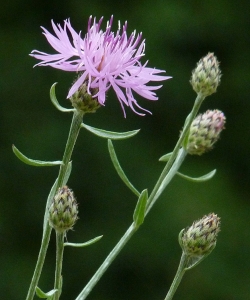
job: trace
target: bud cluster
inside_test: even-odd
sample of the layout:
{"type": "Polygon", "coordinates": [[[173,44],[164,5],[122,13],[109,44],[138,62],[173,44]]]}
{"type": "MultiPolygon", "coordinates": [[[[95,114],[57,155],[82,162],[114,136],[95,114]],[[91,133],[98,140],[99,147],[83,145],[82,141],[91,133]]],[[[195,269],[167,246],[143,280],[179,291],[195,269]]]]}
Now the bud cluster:
{"type": "Polygon", "coordinates": [[[194,155],[201,155],[206,152],[212,149],[215,142],[219,139],[221,131],[224,129],[226,119],[223,113],[219,110],[208,110],[206,113],[198,115],[194,120],[191,125],[187,143],[186,150],[189,154],[194,155]]]}
{"type": "Polygon", "coordinates": [[[201,219],[194,222],[191,227],[189,227],[181,231],[179,239],[180,244],[185,254],[190,257],[197,257],[208,254],[213,250],[216,245],[216,240],[218,233],[220,230],[220,218],[216,214],[212,213],[208,215],[206,215],[201,219]]]}
{"type": "Polygon", "coordinates": [[[61,188],[60,187],[54,198],[50,208],[49,211],[49,222],[50,226],[54,228],[56,231],[60,232],[64,232],[72,228],[78,218],[77,216],[78,212],[78,207],[73,192],[66,186],[65,186],[61,188]]]}
{"type": "Polygon", "coordinates": [[[220,68],[219,67],[219,63],[216,57],[213,53],[209,53],[204,57],[197,63],[197,67],[193,70],[190,82],[195,92],[205,97],[215,93],[220,82],[221,74],[220,68]]]}

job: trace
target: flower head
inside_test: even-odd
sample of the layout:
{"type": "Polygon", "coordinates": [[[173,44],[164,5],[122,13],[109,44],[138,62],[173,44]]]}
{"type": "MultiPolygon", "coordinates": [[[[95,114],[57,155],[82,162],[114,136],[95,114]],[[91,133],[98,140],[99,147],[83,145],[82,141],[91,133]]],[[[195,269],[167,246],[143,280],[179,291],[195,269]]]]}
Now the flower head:
{"type": "Polygon", "coordinates": [[[78,217],[77,218],[78,210],[77,203],[73,193],[67,186],[63,186],[63,187],[59,189],[55,196],[49,209],[49,222],[50,226],[54,228],[56,231],[60,232],[64,232],[70,229],[72,229],[78,217]]]}
{"type": "Polygon", "coordinates": [[[225,127],[226,118],[223,113],[219,110],[207,110],[206,112],[197,116],[193,121],[191,125],[187,143],[186,148],[187,152],[192,155],[201,155],[206,152],[212,149],[214,145],[219,138],[222,131],[225,127]]]}
{"type": "Polygon", "coordinates": [[[219,67],[219,63],[216,57],[213,53],[208,53],[206,56],[201,59],[200,60],[197,64],[196,68],[193,70],[190,82],[195,92],[206,97],[216,92],[217,88],[220,83],[221,76],[221,72],[219,67]]]}
{"type": "Polygon", "coordinates": [[[72,28],[69,19],[64,21],[64,27],[51,21],[55,36],[42,27],[43,33],[52,47],[58,52],[55,54],[48,54],[34,49],[30,55],[41,61],[36,65],[43,66],[49,66],[66,71],[75,72],[79,72],[80,75],[69,91],[67,98],[70,98],[83,84],[87,85],[87,93],[98,100],[100,105],[105,105],[106,93],[112,86],[116,94],[121,105],[125,116],[124,104],[140,115],[145,115],[135,110],[135,106],[142,110],[147,111],[139,106],[133,95],[134,92],[149,100],[156,100],[158,99],[154,91],[162,86],[146,86],[149,81],[163,81],[172,77],[157,75],[166,71],[147,67],[147,62],[143,64],[139,61],[144,56],[145,44],[145,40],[142,40],[142,33],[136,34],[135,30],[129,37],[127,34],[127,21],[120,29],[120,22],[116,33],[111,31],[113,15],[107,23],[105,32],[100,29],[103,18],[96,22],[96,19],[89,18],[87,32],[84,38],[72,28]]]}
{"type": "Polygon", "coordinates": [[[206,215],[201,219],[197,221],[193,222],[192,226],[188,227],[180,232],[179,238],[179,242],[182,248],[186,255],[193,257],[197,257],[203,255],[210,254],[215,247],[217,239],[218,232],[220,231],[220,219],[215,213],[211,213],[208,215],[206,215]]]}

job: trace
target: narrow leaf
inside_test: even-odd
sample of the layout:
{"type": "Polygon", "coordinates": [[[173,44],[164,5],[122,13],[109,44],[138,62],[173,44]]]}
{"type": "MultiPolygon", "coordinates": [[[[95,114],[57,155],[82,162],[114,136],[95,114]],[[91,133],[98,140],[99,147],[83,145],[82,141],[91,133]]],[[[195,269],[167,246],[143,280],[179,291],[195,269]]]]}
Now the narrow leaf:
{"type": "Polygon", "coordinates": [[[53,296],[57,291],[57,289],[54,289],[46,293],[42,291],[39,287],[36,287],[36,295],[40,298],[47,299],[49,297],[53,296]]]}
{"type": "Polygon", "coordinates": [[[195,182],[202,182],[206,181],[210,179],[215,175],[216,171],[216,169],[214,169],[214,170],[200,177],[198,177],[196,178],[185,175],[179,172],[177,172],[177,176],[178,175],[183,178],[190,181],[195,182]]]}
{"type": "Polygon", "coordinates": [[[134,187],[125,174],[120,165],[117,157],[111,140],[109,138],[108,143],[108,147],[111,159],[114,166],[118,174],[122,180],[134,194],[138,197],[140,196],[140,194],[138,190],[134,187]]]}
{"type": "Polygon", "coordinates": [[[80,247],[85,247],[93,244],[100,240],[103,236],[99,236],[95,238],[88,241],[84,243],[67,243],[69,242],[64,243],[64,246],[80,247]]]}
{"type": "Polygon", "coordinates": [[[143,192],[141,193],[137,203],[136,206],[133,216],[133,219],[135,223],[135,225],[139,227],[143,222],[144,221],[146,206],[148,197],[148,193],[146,188],[145,190],[141,191],[143,192]]]}
{"type": "Polygon", "coordinates": [[[43,161],[30,159],[24,155],[13,145],[12,144],[12,149],[14,153],[20,160],[26,164],[34,166],[42,167],[45,166],[51,166],[60,165],[63,163],[60,161],[53,161],[51,162],[47,161],[43,161]]]}
{"type": "Polygon", "coordinates": [[[171,153],[166,154],[159,158],[159,161],[162,161],[167,162],[170,158],[173,152],[169,152],[171,153]]]}
{"type": "Polygon", "coordinates": [[[73,112],[76,110],[74,109],[68,109],[61,106],[58,101],[56,97],[55,88],[55,87],[57,83],[54,83],[51,88],[50,91],[50,98],[53,104],[59,111],[64,112],[73,112]]]}
{"type": "Polygon", "coordinates": [[[83,123],[82,122],[81,127],[82,127],[94,134],[100,137],[110,139],[117,140],[124,139],[132,137],[137,134],[140,130],[136,130],[125,132],[116,132],[108,131],[92,127],[83,123]]]}

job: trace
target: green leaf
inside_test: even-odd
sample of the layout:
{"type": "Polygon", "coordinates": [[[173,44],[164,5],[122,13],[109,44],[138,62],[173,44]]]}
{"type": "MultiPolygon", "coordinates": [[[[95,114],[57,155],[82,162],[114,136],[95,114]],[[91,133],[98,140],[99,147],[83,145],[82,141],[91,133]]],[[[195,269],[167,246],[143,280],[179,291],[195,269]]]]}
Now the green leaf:
{"type": "Polygon", "coordinates": [[[94,134],[100,137],[110,139],[117,140],[124,139],[132,137],[137,134],[140,130],[136,130],[125,132],[116,132],[108,131],[92,127],[83,123],[82,122],[81,127],[82,127],[94,134]]]}
{"type": "Polygon", "coordinates": [[[74,109],[68,109],[61,106],[58,101],[56,97],[55,88],[55,87],[57,83],[55,83],[51,86],[50,93],[50,98],[53,104],[59,111],[64,112],[73,112],[76,110],[74,109]]]}
{"type": "Polygon", "coordinates": [[[111,140],[109,138],[108,143],[108,147],[111,159],[114,166],[118,174],[122,180],[134,194],[138,197],[140,196],[140,194],[138,190],[134,187],[125,174],[120,165],[117,157],[111,140]]]}
{"type": "Polygon", "coordinates": [[[99,236],[95,238],[88,241],[84,243],[67,243],[69,242],[64,243],[64,246],[80,247],[85,247],[93,244],[100,240],[103,236],[99,236]]]}
{"type": "Polygon", "coordinates": [[[39,287],[36,287],[36,295],[40,298],[46,299],[54,295],[57,291],[57,289],[54,289],[46,293],[42,291],[39,287]]]}
{"type": "Polygon", "coordinates": [[[178,175],[183,178],[193,182],[202,182],[206,181],[210,179],[215,175],[216,171],[216,169],[214,169],[214,170],[200,177],[194,178],[183,174],[179,172],[177,172],[177,176],[178,175]]]}
{"type": "Polygon", "coordinates": [[[171,153],[166,154],[159,158],[159,161],[162,161],[167,162],[170,158],[173,152],[169,152],[171,153]]]}
{"type": "Polygon", "coordinates": [[[26,164],[34,166],[42,167],[47,166],[51,166],[60,165],[63,163],[60,161],[53,161],[51,162],[47,161],[43,161],[30,159],[24,155],[13,145],[12,144],[12,149],[14,153],[20,160],[26,164]]]}
{"type": "Polygon", "coordinates": [[[148,193],[147,189],[146,189],[141,192],[143,193],[141,193],[137,203],[136,206],[133,216],[133,220],[134,220],[136,226],[138,227],[143,223],[145,216],[146,205],[147,203],[148,197],[148,193]]]}

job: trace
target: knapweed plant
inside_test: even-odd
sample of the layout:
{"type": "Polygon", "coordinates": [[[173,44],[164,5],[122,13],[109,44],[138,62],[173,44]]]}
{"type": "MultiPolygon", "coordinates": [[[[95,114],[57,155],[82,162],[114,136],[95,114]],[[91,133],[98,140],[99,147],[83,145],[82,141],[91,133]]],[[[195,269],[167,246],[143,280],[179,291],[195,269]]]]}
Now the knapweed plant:
{"type": "MultiPolygon", "coordinates": [[[[178,172],[187,155],[200,155],[212,149],[215,142],[219,139],[221,131],[224,129],[225,119],[224,113],[216,109],[207,111],[199,114],[200,107],[206,97],[216,92],[217,88],[220,83],[221,75],[217,59],[213,53],[209,53],[199,61],[192,74],[190,82],[197,95],[192,108],[185,121],[179,137],[172,152],[164,155],[159,160],[164,163],[164,167],[151,192],[146,188],[142,191],[138,191],[130,181],[123,170],[118,160],[112,141],[130,138],[137,134],[138,130],[126,132],[112,132],[92,127],[82,122],[85,114],[95,112],[99,109],[104,107],[109,90],[113,89],[121,106],[125,118],[126,116],[126,106],[141,117],[150,112],[140,106],[135,99],[138,95],[148,100],[158,100],[155,92],[163,85],[152,85],[151,82],[168,80],[172,77],[162,75],[166,72],[159,69],[148,67],[148,61],[142,63],[141,59],[145,54],[145,42],[142,38],[142,34],[135,31],[128,35],[126,22],[122,27],[119,22],[117,31],[112,31],[113,15],[106,26],[106,30],[101,30],[103,17],[97,22],[95,18],[89,17],[86,34],[78,33],[73,29],[69,20],[65,20],[63,26],[55,24],[52,20],[53,34],[43,27],[43,33],[49,43],[54,49],[54,54],[45,53],[34,49],[30,55],[39,61],[35,66],[47,66],[74,73],[74,81],[69,90],[67,97],[72,105],[71,109],[63,108],[57,100],[55,90],[56,83],[52,85],[50,92],[51,101],[59,111],[73,114],[72,121],[63,157],[58,161],[40,161],[28,158],[13,145],[14,154],[22,161],[33,166],[59,166],[59,173],[48,196],[45,208],[41,246],[34,272],[27,295],[26,300],[32,300],[36,294],[40,298],[58,300],[63,292],[62,276],[63,272],[63,254],[65,246],[80,247],[85,247],[99,241],[103,236],[96,237],[91,240],[81,244],[70,243],[66,239],[66,234],[68,230],[72,229],[78,218],[78,206],[73,191],[66,185],[72,169],[71,157],[75,143],[82,128],[87,130],[99,137],[107,139],[108,149],[114,167],[121,179],[138,199],[132,218],[132,223],[90,280],[78,295],[72,295],[72,299],[81,300],[85,299],[126,244],[143,223],[146,216],[174,176],[178,175],[195,182],[207,181],[213,177],[215,170],[199,178],[192,178],[178,172]],[[52,229],[56,231],[56,255],[54,287],[49,291],[43,291],[39,286],[39,280],[41,276],[52,229]]],[[[172,298],[185,272],[198,264],[215,248],[217,236],[220,229],[220,218],[213,212],[194,222],[191,227],[182,230],[179,235],[179,242],[182,250],[182,254],[179,267],[165,300],[172,298]]]]}

